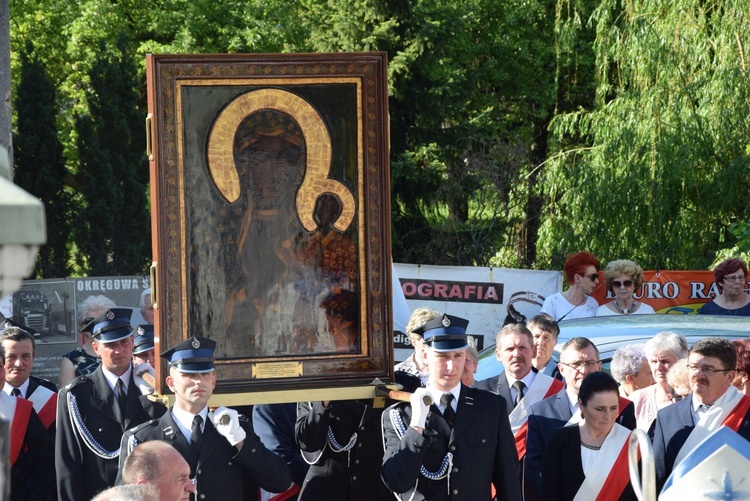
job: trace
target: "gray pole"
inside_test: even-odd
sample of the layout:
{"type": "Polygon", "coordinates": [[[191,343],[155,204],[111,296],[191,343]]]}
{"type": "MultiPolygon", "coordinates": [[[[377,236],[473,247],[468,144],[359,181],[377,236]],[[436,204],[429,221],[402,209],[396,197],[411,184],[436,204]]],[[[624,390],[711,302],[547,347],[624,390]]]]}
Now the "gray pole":
{"type": "MultiPolygon", "coordinates": [[[[0,146],[6,146],[10,159],[10,165],[13,165],[12,132],[12,110],[11,87],[10,44],[10,35],[9,20],[10,16],[8,0],[0,0],[0,146]]],[[[11,171],[11,176],[10,180],[12,180],[12,168],[11,171]]]]}
{"type": "Polygon", "coordinates": [[[0,419],[0,501],[7,501],[10,497],[10,422],[4,419],[0,419]]]}

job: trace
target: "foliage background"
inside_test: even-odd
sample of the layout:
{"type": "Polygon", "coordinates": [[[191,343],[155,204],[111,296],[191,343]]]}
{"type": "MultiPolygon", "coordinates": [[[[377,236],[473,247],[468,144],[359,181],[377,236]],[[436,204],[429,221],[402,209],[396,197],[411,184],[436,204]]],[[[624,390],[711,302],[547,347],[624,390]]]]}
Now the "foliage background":
{"type": "Polygon", "coordinates": [[[46,202],[51,232],[49,249],[40,253],[36,276],[128,274],[144,273],[151,261],[148,211],[148,166],[144,156],[145,53],[387,51],[389,59],[393,261],[427,264],[560,268],[567,253],[589,249],[604,261],[633,258],[646,269],[704,269],[720,258],[750,251],[748,192],[750,185],[750,82],[748,73],[750,6],[740,0],[472,0],[412,0],[405,2],[382,0],[155,0],[147,3],[133,0],[10,0],[17,183],[46,202]]]}

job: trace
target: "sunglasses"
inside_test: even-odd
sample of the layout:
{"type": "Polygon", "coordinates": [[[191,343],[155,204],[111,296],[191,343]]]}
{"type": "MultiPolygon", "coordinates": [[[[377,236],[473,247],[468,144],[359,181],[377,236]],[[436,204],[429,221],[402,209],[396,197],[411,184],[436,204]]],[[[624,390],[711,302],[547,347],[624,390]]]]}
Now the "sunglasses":
{"type": "Polygon", "coordinates": [[[613,280],[611,285],[615,288],[619,288],[622,286],[628,288],[634,285],[634,282],[631,280],[626,280],[622,282],[620,281],[613,280]]]}
{"type": "Polygon", "coordinates": [[[583,275],[581,276],[586,277],[588,278],[593,282],[597,281],[598,279],[598,273],[593,273],[589,275],[583,275]]]}

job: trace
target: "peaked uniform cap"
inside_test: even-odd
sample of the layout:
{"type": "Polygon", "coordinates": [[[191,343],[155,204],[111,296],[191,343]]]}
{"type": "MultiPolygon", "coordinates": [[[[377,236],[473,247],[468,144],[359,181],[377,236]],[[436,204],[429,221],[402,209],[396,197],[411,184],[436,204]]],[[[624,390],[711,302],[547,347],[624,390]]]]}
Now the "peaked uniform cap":
{"type": "Polygon", "coordinates": [[[433,351],[440,352],[444,352],[457,351],[468,347],[466,331],[469,321],[465,319],[446,314],[440,316],[413,330],[414,333],[422,335],[424,339],[424,343],[430,347],[433,351]]]}
{"type": "Polygon", "coordinates": [[[130,322],[130,318],[132,314],[132,310],[128,308],[110,308],[100,315],[89,324],[85,326],[83,330],[87,332],[91,332],[94,339],[100,342],[107,343],[118,341],[130,337],[132,329],[130,322]]]}
{"type": "Polygon", "coordinates": [[[181,372],[188,373],[201,373],[214,371],[214,360],[213,356],[216,346],[216,342],[210,339],[199,336],[193,336],[175,346],[161,353],[161,357],[167,360],[169,367],[173,367],[181,372]]]}
{"type": "Polygon", "coordinates": [[[146,352],[155,348],[154,337],[154,326],[150,324],[143,324],[138,326],[133,330],[134,340],[134,345],[133,354],[135,355],[146,352]]]}

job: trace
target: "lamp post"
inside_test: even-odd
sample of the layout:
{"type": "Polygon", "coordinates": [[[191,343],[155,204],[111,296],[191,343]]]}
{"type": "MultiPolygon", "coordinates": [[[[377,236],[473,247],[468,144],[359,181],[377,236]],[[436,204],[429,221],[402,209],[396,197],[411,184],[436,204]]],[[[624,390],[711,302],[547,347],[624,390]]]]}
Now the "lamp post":
{"type": "MultiPolygon", "coordinates": [[[[20,288],[22,280],[30,275],[33,270],[39,247],[46,242],[46,231],[44,207],[41,201],[14,184],[11,180],[11,171],[9,157],[5,146],[0,146],[0,298],[11,294],[20,288]]],[[[10,483],[9,448],[10,439],[9,434],[10,424],[5,420],[0,420],[0,501],[9,500],[10,483]]]]}

